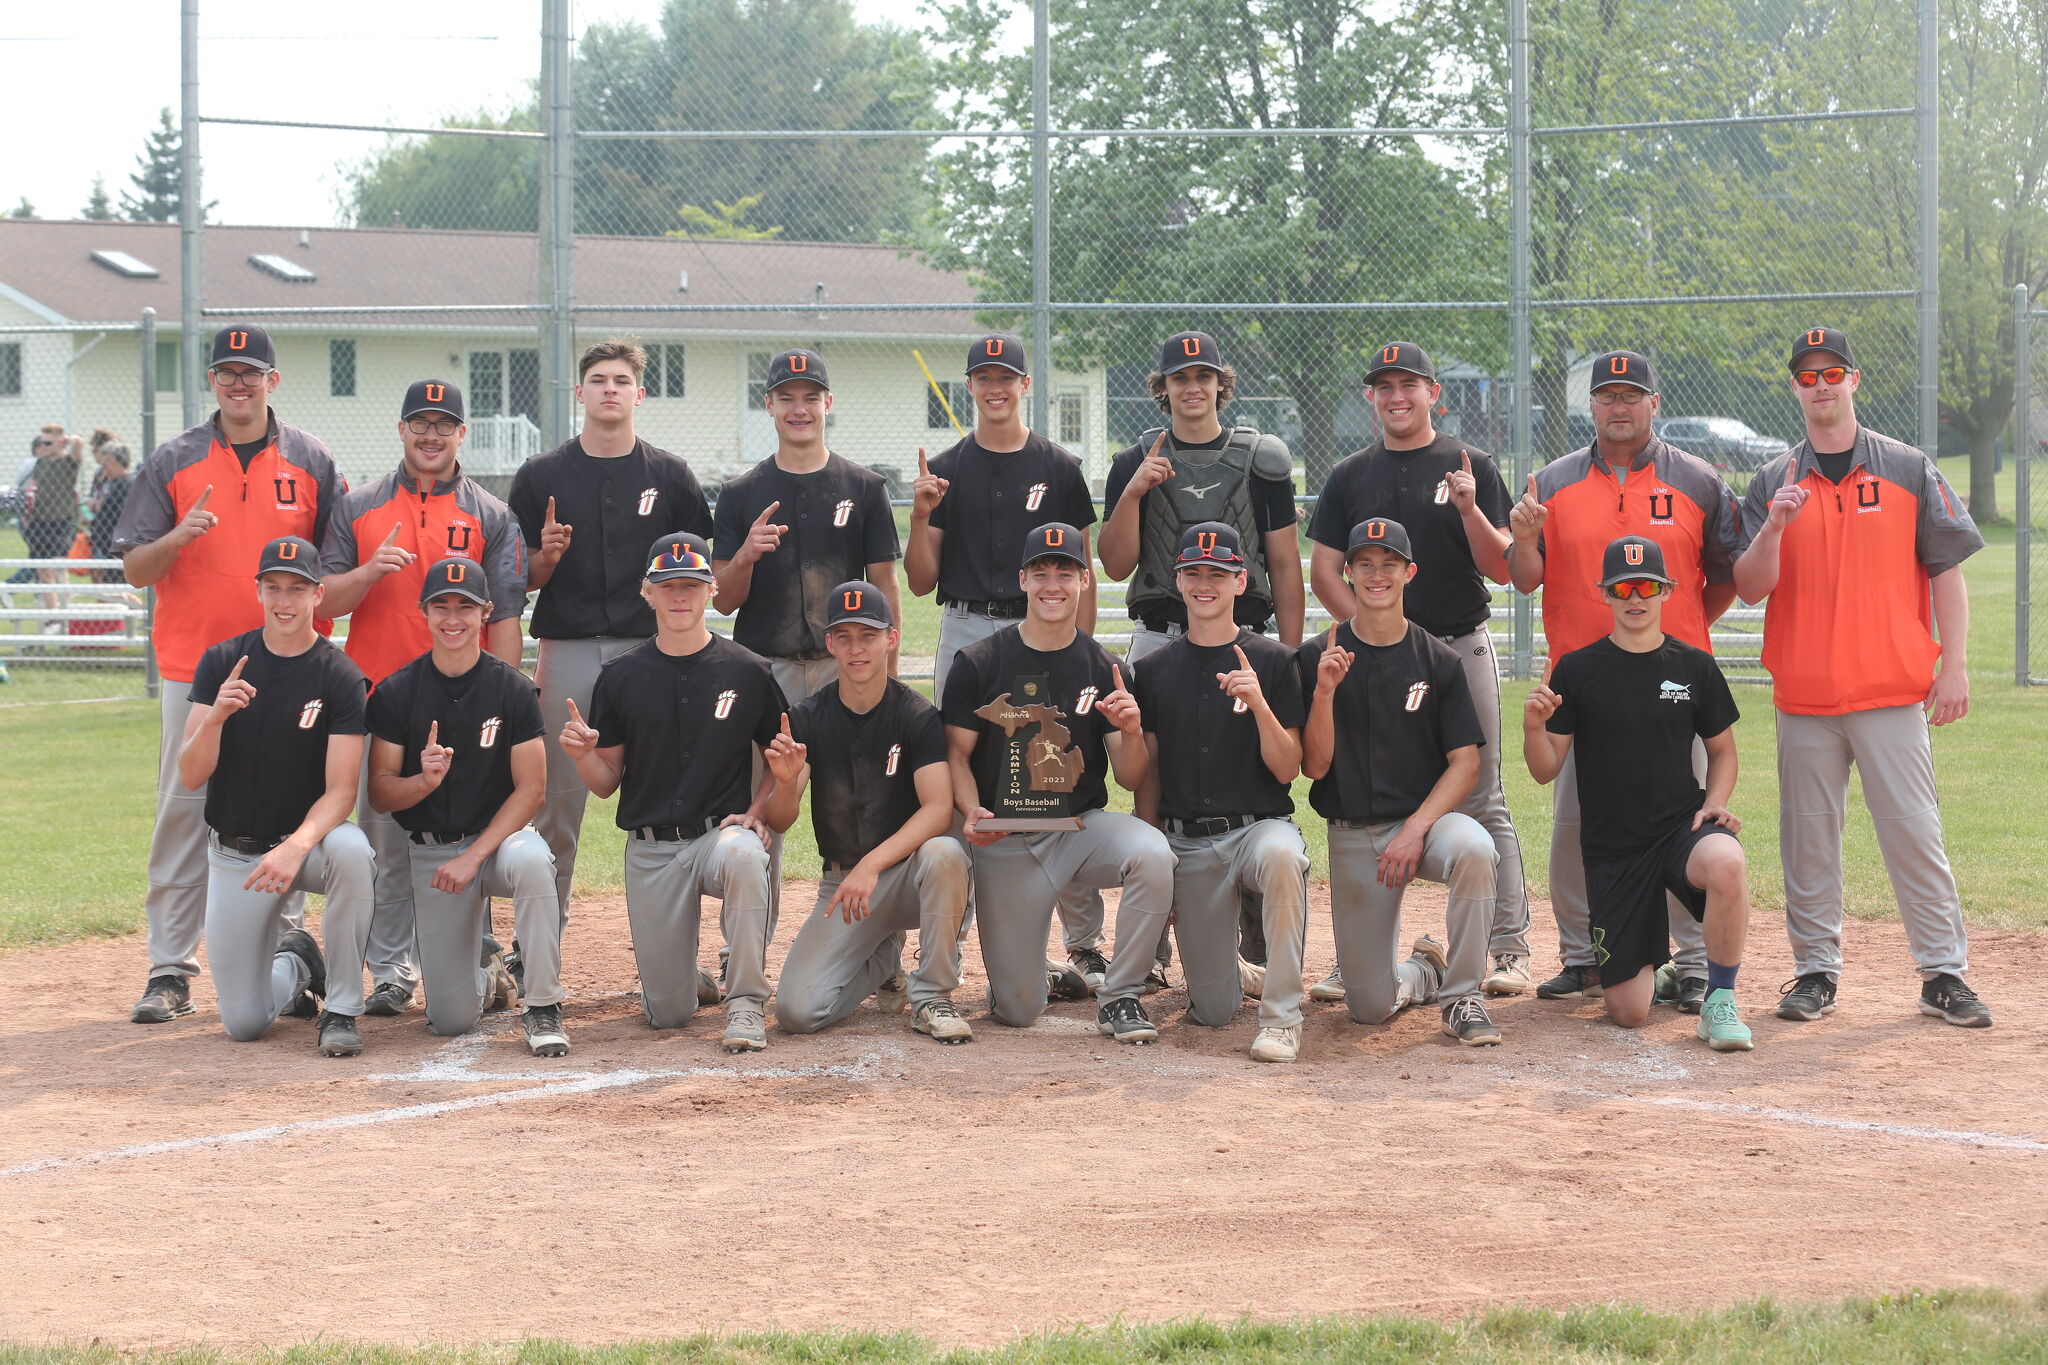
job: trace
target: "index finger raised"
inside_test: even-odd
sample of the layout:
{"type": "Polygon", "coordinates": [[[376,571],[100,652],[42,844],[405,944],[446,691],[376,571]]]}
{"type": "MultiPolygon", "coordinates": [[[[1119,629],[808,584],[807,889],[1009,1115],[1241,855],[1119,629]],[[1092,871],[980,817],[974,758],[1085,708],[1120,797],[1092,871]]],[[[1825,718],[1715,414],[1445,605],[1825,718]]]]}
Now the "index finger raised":
{"type": "Polygon", "coordinates": [[[190,510],[192,512],[200,511],[205,509],[214,490],[214,485],[208,484],[202,491],[190,510]]]}
{"type": "Polygon", "coordinates": [[[1533,472],[1527,477],[1526,496],[1533,502],[1540,502],[1535,478],[1533,472]]]}
{"type": "Polygon", "coordinates": [[[1461,449],[1461,471],[1469,475],[1472,471],[1472,464],[1468,449],[1461,449]]]}
{"type": "Polygon", "coordinates": [[[430,728],[427,743],[428,747],[438,747],[438,720],[430,722],[430,728]]]}
{"type": "Polygon", "coordinates": [[[573,698],[566,699],[567,711],[569,719],[580,724],[582,720],[576,703],[573,698]]]}
{"type": "Polygon", "coordinates": [[[1240,645],[1233,645],[1233,652],[1241,669],[1249,671],[1252,666],[1240,645]]]}
{"type": "Polygon", "coordinates": [[[770,503],[758,516],[754,524],[758,526],[767,524],[774,513],[779,510],[779,500],[770,503]]]}
{"type": "Polygon", "coordinates": [[[917,451],[917,464],[919,477],[929,477],[930,473],[927,461],[925,447],[919,447],[917,451]]]}
{"type": "Polygon", "coordinates": [[[379,548],[390,548],[397,539],[400,527],[396,522],[391,527],[379,548]]]}
{"type": "Polygon", "coordinates": [[[245,654],[239,658],[232,668],[225,681],[235,681],[240,679],[244,668],[250,658],[245,654]]]}
{"type": "Polygon", "coordinates": [[[547,523],[556,523],[556,497],[550,496],[547,502],[545,517],[547,523]]]}
{"type": "Polygon", "coordinates": [[[1150,456],[1157,456],[1161,453],[1167,434],[1166,430],[1162,429],[1148,454],[1150,456]]]}

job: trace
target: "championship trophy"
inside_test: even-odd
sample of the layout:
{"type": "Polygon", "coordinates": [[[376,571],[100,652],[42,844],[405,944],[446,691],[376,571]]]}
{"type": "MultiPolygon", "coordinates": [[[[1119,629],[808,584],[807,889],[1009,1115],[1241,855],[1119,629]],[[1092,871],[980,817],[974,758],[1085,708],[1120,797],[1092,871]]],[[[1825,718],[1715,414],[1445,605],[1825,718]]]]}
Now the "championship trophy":
{"type": "Polygon", "coordinates": [[[993,833],[1037,833],[1077,831],[1083,826],[1071,812],[1073,794],[1085,767],[1084,757],[1065,725],[1066,714],[1054,703],[1047,675],[1027,675],[1014,678],[1012,688],[974,713],[1002,731],[1000,759],[993,790],[980,793],[993,818],[981,820],[976,828],[993,833]]]}

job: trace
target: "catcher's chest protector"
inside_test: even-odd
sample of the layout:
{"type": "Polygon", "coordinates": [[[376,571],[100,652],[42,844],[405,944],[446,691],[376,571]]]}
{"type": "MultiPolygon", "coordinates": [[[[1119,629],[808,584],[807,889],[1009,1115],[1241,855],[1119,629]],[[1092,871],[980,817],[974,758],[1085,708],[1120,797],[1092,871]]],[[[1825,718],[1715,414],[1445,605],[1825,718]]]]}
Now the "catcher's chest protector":
{"type": "MultiPolygon", "coordinates": [[[[1152,491],[1144,506],[1139,557],[1126,598],[1134,618],[1144,615],[1140,608],[1155,602],[1180,600],[1174,573],[1181,533],[1192,524],[1213,521],[1227,523],[1237,531],[1246,553],[1247,596],[1271,603],[1270,580],[1262,538],[1254,515],[1252,478],[1273,478],[1267,466],[1277,462],[1267,446],[1278,448],[1277,464],[1291,478],[1291,462],[1278,438],[1263,437],[1251,427],[1236,427],[1221,450],[1183,450],[1176,446],[1170,431],[1160,452],[1174,464],[1175,473],[1152,491]]],[[[1149,451],[1158,431],[1145,432],[1139,447],[1149,451]]]]}

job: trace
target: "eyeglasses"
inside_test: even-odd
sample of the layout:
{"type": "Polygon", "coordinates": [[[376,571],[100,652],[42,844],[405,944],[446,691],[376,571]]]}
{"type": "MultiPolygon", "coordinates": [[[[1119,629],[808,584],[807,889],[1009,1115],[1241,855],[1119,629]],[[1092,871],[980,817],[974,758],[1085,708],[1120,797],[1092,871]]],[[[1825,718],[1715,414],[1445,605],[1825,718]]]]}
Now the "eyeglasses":
{"type": "Polygon", "coordinates": [[[1627,601],[1632,595],[1646,600],[1661,596],[1666,590],[1668,585],[1654,580],[1639,579],[1621,581],[1607,585],[1605,591],[1610,598],[1619,601],[1627,601]]]}
{"type": "Polygon", "coordinates": [[[1793,378],[1800,387],[1809,388],[1815,387],[1817,383],[1824,382],[1832,387],[1841,385],[1851,371],[1847,366],[1832,366],[1816,370],[1811,369],[1796,371],[1793,378]]]}
{"type": "Polygon", "coordinates": [[[216,368],[209,372],[221,387],[228,388],[242,387],[247,388],[257,388],[262,387],[269,372],[257,370],[231,370],[216,368]]]}
{"type": "Polygon", "coordinates": [[[1652,396],[1641,390],[1632,388],[1623,390],[1594,392],[1591,396],[1592,403],[1599,406],[1612,406],[1617,405],[1631,407],[1639,405],[1652,396]]]}
{"type": "Polygon", "coordinates": [[[448,418],[431,421],[414,418],[406,421],[407,428],[413,435],[425,435],[431,432],[444,438],[454,435],[462,423],[448,418]]]}

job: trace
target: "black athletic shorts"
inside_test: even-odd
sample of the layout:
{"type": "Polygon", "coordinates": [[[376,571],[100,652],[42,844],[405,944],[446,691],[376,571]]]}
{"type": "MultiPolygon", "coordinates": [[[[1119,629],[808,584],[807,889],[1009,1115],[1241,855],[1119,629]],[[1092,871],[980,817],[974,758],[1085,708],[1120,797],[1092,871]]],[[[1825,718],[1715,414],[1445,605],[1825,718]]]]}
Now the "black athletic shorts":
{"type": "Polygon", "coordinates": [[[1734,838],[1734,834],[1717,823],[1708,823],[1694,831],[1689,818],[1668,834],[1622,859],[1584,862],[1594,954],[1603,987],[1626,983],[1647,967],[1659,967],[1670,960],[1666,893],[1676,897],[1697,921],[1705,917],[1706,893],[1687,879],[1687,865],[1692,849],[1704,839],[1718,836],[1734,838]]]}

